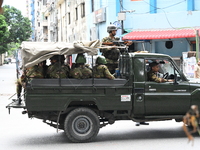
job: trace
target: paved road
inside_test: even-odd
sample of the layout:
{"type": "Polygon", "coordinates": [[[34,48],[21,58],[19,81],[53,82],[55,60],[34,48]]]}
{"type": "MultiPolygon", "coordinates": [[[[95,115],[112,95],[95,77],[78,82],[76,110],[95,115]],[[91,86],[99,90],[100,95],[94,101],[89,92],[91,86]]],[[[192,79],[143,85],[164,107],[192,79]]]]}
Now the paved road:
{"type": "Polygon", "coordinates": [[[9,116],[8,111],[5,107],[10,101],[8,99],[15,91],[15,64],[10,64],[8,65],[0,66],[0,116],[1,120],[0,129],[0,150],[62,150],[66,149],[71,150],[191,150],[200,150],[200,138],[197,133],[195,136],[194,146],[191,146],[191,143],[187,144],[187,139],[182,129],[182,123],[177,123],[174,121],[151,122],[149,126],[144,126],[136,127],[134,122],[130,121],[121,121],[117,122],[113,125],[109,125],[101,129],[97,137],[94,142],[88,143],[79,143],[77,144],[69,142],[65,135],[63,131],[55,132],[57,130],[45,124],[39,119],[31,119],[24,115],[21,114],[22,110],[20,109],[11,109],[11,113],[9,116]]]}

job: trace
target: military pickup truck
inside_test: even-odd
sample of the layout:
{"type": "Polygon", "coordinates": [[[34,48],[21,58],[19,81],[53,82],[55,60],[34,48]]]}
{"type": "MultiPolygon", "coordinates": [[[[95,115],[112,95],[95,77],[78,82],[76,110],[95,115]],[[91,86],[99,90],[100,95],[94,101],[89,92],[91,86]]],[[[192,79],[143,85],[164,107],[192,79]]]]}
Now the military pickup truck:
{"type": "MultiPolygon", "coordinates": [[[[74,79],[70,78],[62,79],[34,79],[27,84],[24,96],[24,102],[20,105],[16,104],[15,101],[8,105],[7,108],[24,108],[23,114],[27,114],[29,118],[35,118],[42,119],[44,123],[46,123],[51,126],[65,131],[67,137],[73,142],[86,142],[91,141],[97,136],[99,129],[109,124],[115,123],[115,121],[126,120],[130,120],[135,122],[173,120],[182,121],[183,117],[191,105],[198,105],[200,108],[200,84],[195,81],[188,80],[170,56],[162,54],[148,53],[123,53],[119,59],[119,66],[120,74],[115,80],[93,78],[87,79],[74,79]],[[149,64],[152,62],[156,62],[160,64],[160,72],[158,75],[166,79],[173,79],[173,82],[166,82],[160,83],[149,81],[148,82],[147,73],[150,69],[149,64]]],[[[51,57],[56,54],[69,54],[82,52],[89,53],[89,55],[96,55],[95,45],[94,47],[81,46],[77,44],[75,48],[71,45],[62,45],[49,44],[45,45],[41,44],[32,45],[32,43],[22,43],[22,59],[24,67],[28,67],[51,57]]]]}

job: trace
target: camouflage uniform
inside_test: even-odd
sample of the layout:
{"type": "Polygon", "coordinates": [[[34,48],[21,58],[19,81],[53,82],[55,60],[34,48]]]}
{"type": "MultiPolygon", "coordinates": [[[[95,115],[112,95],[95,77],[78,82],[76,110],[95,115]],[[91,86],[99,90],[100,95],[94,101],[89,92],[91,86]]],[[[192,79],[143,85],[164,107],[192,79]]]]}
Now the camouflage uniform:
{"type": "Polygon", "coordinates": [[[167,80],[162,78],[157,77],[156,72],[153,72],[152,70],[147,73],[148,79],[148,81],[154,81],[158,83],[165,82],[167,82],[167,80]]]}
{"type": "Polygon", "coordinates": [[[55,63],[49,66],[47,70],[47,76],[50,78],[68,78],[69,72],[69,70],[67,66],[63,65],[60,64],[62,63],[56,62],[55,63]]]}
{"type": "MultiPolygon", "coordinates": [[[[106,66],[107,66],[109,70],[112,74],[115,73],[115,70],[118,66],[118,61],[120,53],[120,50],[116,48],[112,48],[114,49],[101,49],[102,54],[106,59],[107,63],[106,66]]],[[[106,37],[102,39],[102,42],[111,42],[119,40],[118,38],[114,37],[114,39],[113,39],[109,36],[110,37],[106,37]]]]}
{"type": "Polygon", "coordinates": [[[115,78],[110,72],[107,67],[108,66],[102,65],[96,65],[93,69],[93,74],[94,78],[102,78],[115,79],[115,78]]]}
{"type": "Polygon", "coordinates": [[[71,70],[70,71],[70,76],[77,79],[85,79],[93,77],[92,76],[92,71],[88,68],[84,66],[81,66],[74,68],[71,70]]]}
{"type": "Polygon", "coordinates": [[[21,77],[17,80],[16,85],[17,83],[16,88],[17,96],[19,99],[19,103],[21,103],[21,99],[20,96],[21,98],[22,87],[25,88],[26,88],[26,82],[31,81],[31,79],[36,78],[41,78],[45,77],[43,75],[43,67],[36,65],[32,67],[26,69],[21,77]]]}

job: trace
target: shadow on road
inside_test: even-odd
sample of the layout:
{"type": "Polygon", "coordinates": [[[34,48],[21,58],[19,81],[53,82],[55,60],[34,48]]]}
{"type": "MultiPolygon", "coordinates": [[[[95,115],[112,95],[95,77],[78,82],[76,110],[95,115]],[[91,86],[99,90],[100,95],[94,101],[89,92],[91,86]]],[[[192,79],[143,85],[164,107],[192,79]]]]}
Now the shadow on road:
{"type": "MultiPolygon", "coordinates": [[[[175,127],[177,128],[169,129],[169,128],[164,130],[162,129],[147,129],[143,130],[139,129],[135,129],[130,131],[124,131],[106,132],[108,133],[103,132],[98,134],[94,141],[90,142],[92,143],[101,142],[109,142],[129,140],[149,140],[156,139],[154,140],[165,139],[183,138],[187,139],[187,138],[181,127],[175,127]]],[[[75,144],[68,140],[64,132],[62,131],[60,131],[60,132],[52,134],[50,133],[46,135],[37,135],[35,136],[31,135],[30,137],[26,137],[26,139],[19,139],[18,142],[19,145],[32,145],[55,144],[75,144]]],[[[198,135],[197,133],[192,135],[194,135],[194,137],[198,137],[198,135]]]]}

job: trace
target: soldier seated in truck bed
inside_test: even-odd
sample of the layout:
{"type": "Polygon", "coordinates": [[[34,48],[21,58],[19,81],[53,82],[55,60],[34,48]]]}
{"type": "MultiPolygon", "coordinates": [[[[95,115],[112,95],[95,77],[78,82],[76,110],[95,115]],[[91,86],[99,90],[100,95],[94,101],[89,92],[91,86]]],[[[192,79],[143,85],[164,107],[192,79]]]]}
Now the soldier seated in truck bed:
{"type": "Polygon", "coordinates": [[[64,60],[64,55],[54,55],[54,56],[50,58],[51,64],[48,68],[47,71],[47,77],[50,78],[68,78],[69,74],[69,68],[64,65],[63,62],[64,64],[63,58],[64,60]]]}
{"type": "Polygon", "coordinates": [[[22,76],[18,79],[17,80],[16,85],[17,83],[16,87],[16,91],[18,100],[18,104],[20,104],[22,100],[21,99],[22,86],[25,90],[26,86],[26,82],[32,80],[34,78],[44,78],[43,73],[43,68],[42,66],[38,64],[39,65],[35,65],[32,67],[28,68],[23,72],[22,76]]]}
{"type": "Polygon", "coordinates": [[[96,61],[96,65],[93,69],[93,74],[95,78],[102,78],[115,79],[115,78],[110,72],[105,64],[107,63],[104,57],[102,56],[98,56],[96,61]]]}
{"type": "Polygon", "coordinates": [[[91,70],[85,66],[86,60],[85,56],[82,54],[78,54],[75,61],[76,62],[75,67],[73,67],[70,71],[70,77],[78,79],[87,79],[92,77],[92,70],[91,70]]]}

